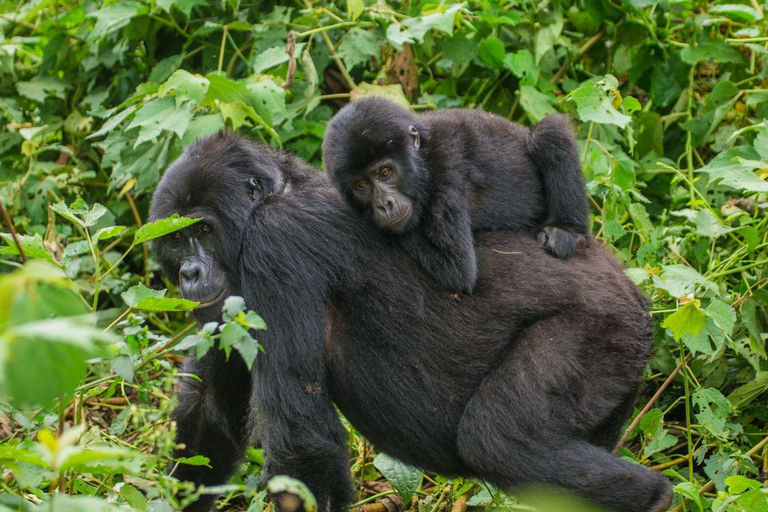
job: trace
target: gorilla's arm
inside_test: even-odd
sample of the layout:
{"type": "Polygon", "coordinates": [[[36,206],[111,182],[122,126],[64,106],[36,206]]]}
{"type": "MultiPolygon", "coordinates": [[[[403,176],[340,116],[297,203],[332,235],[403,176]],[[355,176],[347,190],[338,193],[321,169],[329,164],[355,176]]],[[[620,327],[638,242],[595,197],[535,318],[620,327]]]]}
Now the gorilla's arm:
{"type": "Polygon", "coordinates": [[[406,251],[445,288],[457,292],[472,293],[477,280],[477,269],[469,208],[466,199],[454,188],[449,188],[434,197],[431,208],[423,212],[423,219],[418,227],[402,236],[401,242],[406,251]]]}
{"type": "Polygon", "coordinates": [[[243,292],[247,303],[264,318],[268,328],[258,338],[265,352],[259,354],[255,367],[255,379],[252,406],[258,419],[257,430],[266,454],[265,479],[280,474],[297,478],[306,484],[315,496],[321,510],[329,503],[331,512],[342,512],[353,498],[346,453],[346,435],[327,390],[324,355],[325,298],[331,265],[323,259],[323,254],[331,255],[327,248],[315,247],[319,237],[302,232],[313,227],[311,221],[302,219],[303,214],[313,216],[311,205],[306,203],[303,210],[294,209],[281,216],[264,215],[255,221],[246,233],[241,272],[244,282],[252,283],[243,292]],[[267,229],[260,227],[262,220],[270,225],[267,229]]]}

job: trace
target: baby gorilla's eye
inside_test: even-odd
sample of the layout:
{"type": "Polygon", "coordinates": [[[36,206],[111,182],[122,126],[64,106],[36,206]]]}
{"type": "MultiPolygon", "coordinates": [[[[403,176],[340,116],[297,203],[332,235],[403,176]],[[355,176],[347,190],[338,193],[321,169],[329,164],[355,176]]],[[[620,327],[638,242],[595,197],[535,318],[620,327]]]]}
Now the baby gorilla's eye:
{"type": "Polygon", "coordinates": [[[179,231],[175,231],[177,232],[174,232],[170,235],[173,240],[178,241],[182,239],[183,237],[182,233],[179,231]]]}
{"type": "Polygon", "coordinates": [[[357,190],[363,190],[367,188],[368,184],[366,181],[362,181],[362,180],[355,183],[355,186],[357,190]]]}
{"type": "Polygon", "coordinates": [[[380,172],[380,177],[383,178],[388,178],[392,173],[391,169],[387,167],[384,167],[380,172]]]}
{"type": "Polygon", "coordinates": [[[206,224],[202,224],[198,227],[197,231],[199,235],[207,235],[211,230],[210,226],[206,224]]]}

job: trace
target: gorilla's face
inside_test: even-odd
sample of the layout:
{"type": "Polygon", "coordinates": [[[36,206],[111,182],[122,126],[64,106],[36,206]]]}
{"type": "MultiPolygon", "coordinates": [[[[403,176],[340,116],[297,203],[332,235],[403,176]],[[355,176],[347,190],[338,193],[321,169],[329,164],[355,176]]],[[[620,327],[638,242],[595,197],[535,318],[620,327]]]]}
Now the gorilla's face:
{"type": "Polygon", "coordinates": [[[224,268],[217,260],[217,249],[215,219],[204,218],[200,221],[186,228],[168,235],[168,240],[164,241],[165,246],[165,254],[178,263],[178,274],[176,280],[179,284],[180,293],[183,298],[200,302],[196,309],[201,310],[208,308],[214,308],[220,310],[224,300],[230,295],[224,268]]]}
{"type": "Polygon", "coordinates": [[[152,221],[176,214],[201,220],[196,223],[155,240],[154,249],[165,274],[172,282],[178,285],[183,298],[200,302],[193,315],[201,322],[218,319],[225,299],[231,295],[241,295],[239,266],[244,230],[253,211],[289,190],[273,156],[264,155],[267,150],[236,137],[214,136],[189,146],[183,154],[165,173],[153,197],[150,215],[152,221]]]}
{"type": "Polygon", "coordinates": [[[403,172],[400,167],[395,161],[387,159],[369,166],[361,172],[355,175],[355,180],[351,183],[349,191],[357,203],[370,210],[374,221],[379,228],[395,233],[400,233],[408,227],[413,215],[413,201],[399,188],[403,178],[403,172]]]}

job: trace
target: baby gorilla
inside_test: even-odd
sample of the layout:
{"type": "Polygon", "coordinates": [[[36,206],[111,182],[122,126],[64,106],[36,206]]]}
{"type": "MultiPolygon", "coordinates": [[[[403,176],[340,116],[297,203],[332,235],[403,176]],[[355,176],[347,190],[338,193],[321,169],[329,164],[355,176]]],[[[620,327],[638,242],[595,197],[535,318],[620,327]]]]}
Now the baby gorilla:
{"type": "Polygon", "coordinates": [[[415,114],[387,100],[370,96],[351,103],[338,112],[328,125],[323,146],[326,171],[347,202],[356,209],[369,215],[378,227],[399,236],[402,245],[412,257],[443,286],[450,290],[472,293],[477,277],[472,231],[513,229],[537,233],[547,250],[556,257],[564,258],[588,243],[588,202],[574,134],[566,115],[550,115],[530,129],[481,110],[455,109],[415,114]]]}

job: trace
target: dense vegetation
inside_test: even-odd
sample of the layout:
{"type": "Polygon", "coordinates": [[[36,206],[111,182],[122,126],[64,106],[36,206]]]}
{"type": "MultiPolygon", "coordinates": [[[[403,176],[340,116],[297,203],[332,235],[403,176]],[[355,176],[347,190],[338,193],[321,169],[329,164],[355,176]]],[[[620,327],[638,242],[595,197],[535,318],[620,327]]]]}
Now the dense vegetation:
{"type": "MultiPolygon", "coordinates": [[[[226,127],[296,153],[320,166],[323,129],[335,110],[351,98],[380,93],[418,110],[454,107],[483,108],[527,125],[556,110],[571,114],[578,130],[594,216],[593,231],[627,267],[627,274],[650,296],[656,327],[656,352],[620,454],[665,473],[677,488],[673,510],[767,512],[768,333],[768,39],[763,0],[559,0],[483,0],[460,3],[293,0],[277,7],[267,0],[248,3],[237,0],[4,0],[0,4],[0,200],[6,211],[0,268],[0,510],[24,510],[91,511],[131,509],[163,512],[177,509],[191,490],[164,474],[167,464],[205,464],[205,459],[171,461],[173,386],[184,346],[202,352],[218,339],[222,348],[258,357],[247,327],[260,327],[260,319],[233,300],[223,325],[190,338],[195,328],[182,312],[190,308],[161,277],[145,242],[179,227],[184,220],[145,224],[148,200],[164,168],[194,139],[226,127]]],[[[533,510],[530,499],[499,493],[485,485],[419,472],[377,453],[349,426],[349,463],[366,508],[381,512],[406,508],[439,512],[455,506],[533,510]]],[[[258,487],[262,453],[252,448],[238,475],[226,487],[222,507],[261,512],[266,493],[258,487]]]]}

